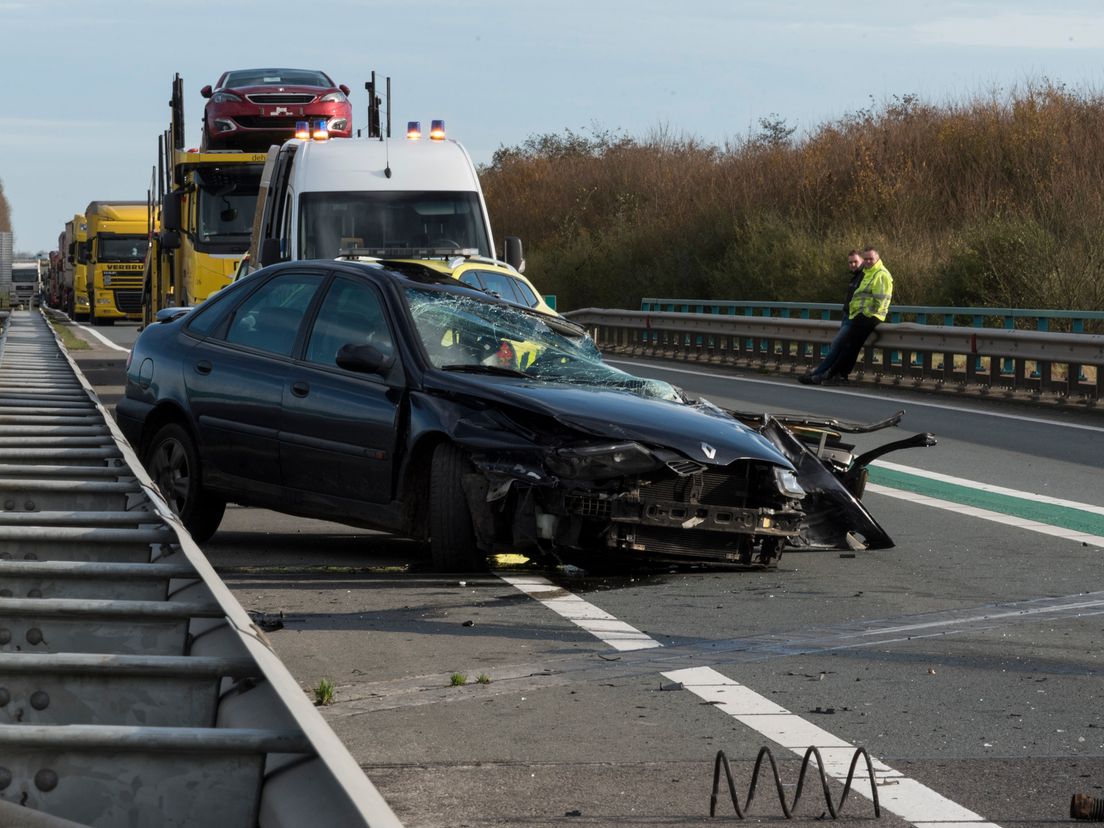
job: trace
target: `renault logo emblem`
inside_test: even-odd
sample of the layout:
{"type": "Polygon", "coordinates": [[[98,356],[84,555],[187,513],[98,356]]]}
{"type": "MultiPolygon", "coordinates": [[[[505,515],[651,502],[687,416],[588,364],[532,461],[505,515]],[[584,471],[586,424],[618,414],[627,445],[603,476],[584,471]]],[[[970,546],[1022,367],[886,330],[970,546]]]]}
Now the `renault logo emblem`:
{"type": "Polygon", "coordinates": [[[713,460],[716,455],[716,449],[707,443],[701,443],[701,448],[703,452],[707,459],[713,460]]]}

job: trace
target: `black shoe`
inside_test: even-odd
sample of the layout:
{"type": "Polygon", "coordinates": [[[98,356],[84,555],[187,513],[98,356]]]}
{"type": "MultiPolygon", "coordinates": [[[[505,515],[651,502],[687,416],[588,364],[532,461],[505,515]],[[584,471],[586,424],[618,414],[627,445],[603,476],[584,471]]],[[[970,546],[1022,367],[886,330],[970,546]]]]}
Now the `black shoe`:
{"type": "Polygon", "coordinates": [[[823,376],[815,373],[807,373],[798,378],[799,383],[806,385],[820,385],[823,381],[823,376]]]}

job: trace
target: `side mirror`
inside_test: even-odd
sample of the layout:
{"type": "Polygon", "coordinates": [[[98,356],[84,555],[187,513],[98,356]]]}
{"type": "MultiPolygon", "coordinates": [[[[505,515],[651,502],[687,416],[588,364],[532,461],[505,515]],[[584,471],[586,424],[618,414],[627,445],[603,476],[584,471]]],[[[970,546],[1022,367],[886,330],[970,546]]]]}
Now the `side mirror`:
{"type": "Polygon", "coordinates": [[[336,364],[344,369],[360,373],[379,374],[389,369],[394,362],[394,356],[386,356],[375,346],[368,344],[355,345],[351,344],[346,344],[339,349],[336,356],[336,364]]]}
{"type": "Polygon", "coordinates": [[[181,228],[182,198],[182,193],[178,192],[168,193],[163,197],[160,220],[160,226],[162,231],[172,231],[179,232],[181,228]]]}
{"type": "Polygon", "coordinates": [[[162,230],[159,235],[158,239],[160,246],[163,250],[177,250],[181,245],[181,238],[179,232],[175,230],[162,230]]]}
{"type": "Polygon", "coordinates": [[[506,236],[504,239],[504,258],[507,264],[513,267],[519,272],[523,272],[524,268],[524,260],[522,248],[522,242],[520,237],[512,236],[506,236]]]}
{"type": "Polygon", "coordinates": [[[205,85],[200,91],[201,96],[205,98],[211,98],[213,94],[213,90],[211,85],[205,85]]]}
{"type": "Polygon", "coordinates": [[[347,96],[351,95],[351,90],[347,85],[343,84],[339,84],[338,88],[347,96]]]}
{"type": "Polygon", "coordinates": [[[260,266],[264,267],[268,265],[277,263],[285,260],[281,250],[281,241],[277,238],[267,238],[262,240],[260,247],[259,254],[260,266]]]}

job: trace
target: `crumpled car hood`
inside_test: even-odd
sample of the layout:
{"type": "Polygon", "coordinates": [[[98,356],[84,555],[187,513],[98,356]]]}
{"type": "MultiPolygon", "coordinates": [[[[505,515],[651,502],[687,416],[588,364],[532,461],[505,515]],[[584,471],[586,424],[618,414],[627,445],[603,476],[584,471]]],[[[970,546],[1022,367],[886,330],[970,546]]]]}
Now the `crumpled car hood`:
{"type": "Polygon", "coordinates": [[[725,466],[737,460],[752,459],[792,469],[792,464],[773,444],[726,413],[708,403],[687,404],[638,396],[630,392],[484,376],[455,374],[435,380],[432,385],[481,398],[487,402],[511,405],[552,418],[566,426],[610,440],[633,440],[650,445],[671,448],[698,462],[708,465],[725,466]]]}

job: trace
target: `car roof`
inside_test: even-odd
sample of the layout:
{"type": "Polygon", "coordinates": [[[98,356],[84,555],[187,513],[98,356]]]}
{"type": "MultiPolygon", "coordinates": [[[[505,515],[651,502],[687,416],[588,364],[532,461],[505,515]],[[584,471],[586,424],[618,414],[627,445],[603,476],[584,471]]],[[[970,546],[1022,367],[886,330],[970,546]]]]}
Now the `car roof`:
{"type": "MultiPolygon", "coordinates": [[[[339,271],[374,274],[379,278],[396,284],[401,287],[429,287],[476,297],[492,304],[501,304],[526,312],[534,312],[532,308],[509,300],[459,281],[445,271],[430,266],[431,262],[418,260],[381,260],[319,259],[286,262],[264,268],[266,272],[273,268],[283,269],[298,266],[308,266],[335,269],[339,271]]],[[[251,276],[263,271],[255,271],[251,276]]]]}
{"type": "MultiPolygon", "coordinates": [[[[507,263],[480,256],[464,257],[457,256],[449,259],[369,259],[342,258],[338,261],[378,262],[386,267],[396,265],[401,273],[406,265],[411,265],[429,270],[448,278],[458,281],[463,274],[471,270],[493,271],[522,282],[534,293],[540,303],[538,311],[560,315],[545,303],[542,294],[523,274],[507,263]]],[[[499,296],[510,305],[531,309],[528,305],[520,304],[499,296]]]]}

